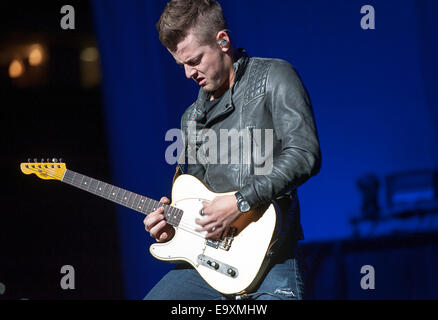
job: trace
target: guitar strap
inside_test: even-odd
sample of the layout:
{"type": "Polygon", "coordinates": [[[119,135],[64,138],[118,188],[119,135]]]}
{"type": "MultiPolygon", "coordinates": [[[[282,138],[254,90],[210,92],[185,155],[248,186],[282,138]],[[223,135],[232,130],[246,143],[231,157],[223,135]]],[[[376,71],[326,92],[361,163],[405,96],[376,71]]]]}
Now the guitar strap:
{"type": "Polygon", "coordinates": [[[173,177],[172,184],[173,184],[178,177],[182,174],[183,174],[183,172],[180,167],[180,165],[177,165],[175,173],[173,177]]]}

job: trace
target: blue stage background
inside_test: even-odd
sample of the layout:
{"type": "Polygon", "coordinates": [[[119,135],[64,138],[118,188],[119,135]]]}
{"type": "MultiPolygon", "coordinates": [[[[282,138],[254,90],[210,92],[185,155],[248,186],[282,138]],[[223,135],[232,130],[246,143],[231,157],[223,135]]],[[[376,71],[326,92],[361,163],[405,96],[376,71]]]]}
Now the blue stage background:
{"type": "MultiPolygon", "coordinates": [[[[300,73],[312,99],[320,138],[323,160],[321,172],[299,189],[302,211],[302,222],[307,242],[347,238],[352,234],[348,219],[359,211],[361,198],[355,185],[356,178],[371,171],[381,177],[394,172],[415,169],[436,168],[438,161],[438,100],[436,75],[438,71],[437,24],[432,17],[438,10],[438,2],[433,0],[376,1],[368,0],[297,1],[223,0],[222,4],[235,46],[245,48],[251,56],[273,57],[287,60],[295,66],[300,73]],[[373,5],[376,12],[376,30],[364,30],[359,26],[362,15],[360,10],[363,5],[373,5]]],[[[163,195],[169,196],[174,167],[166,163],[164,155],[169,142],[164,139],[167,130],[179,127],[179,119],[184,111],[196,98],[198,88],[194,82],[185,78],[183,70],[175,64],[172,57],[159,41],[154,27],[167,1],[93,0],[93,6],[102,65],[104,101],[106,112],[106,128],[111,150],[114,183],[133,191],[158,199],[163,195]]],[[[153,259],[147,251],[151,241],[144,231],[143,217],[128,209],[118,208],[126,299],[141,299],[171,266],[153,259]]]]}

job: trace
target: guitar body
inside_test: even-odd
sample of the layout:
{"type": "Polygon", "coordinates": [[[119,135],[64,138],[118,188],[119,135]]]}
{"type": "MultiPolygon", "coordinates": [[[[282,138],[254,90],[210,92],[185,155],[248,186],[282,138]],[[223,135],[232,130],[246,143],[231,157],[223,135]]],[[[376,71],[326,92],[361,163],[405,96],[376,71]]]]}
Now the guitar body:
{"type": "Polygon", "coordinates": [[[157,259],[170,262],[186,261],[193,266],[210,286],[224,294],[233,294],[247,292],[257,285],[268,263],[266,255],[272,242],[276,223],[276,213],[273,205],[253,210],[244,214],[232,224],[236,231],[234,236],[229,241],[227,246],[222,243],[207,241],[204,237],[207,232],[199,233],[191,231],[200,226],[195,223],[195,219],[201,218],[202,201],[212,201],[216,196],[234,193],[215,193],[211,191],[201,182],[196,178],[190,175],[181,175],[175,180],[172,190],[172,205],[184,211],[182,218],[173,238],[165,243],[159,243],[151,245],[150,252],[157,259]]]}

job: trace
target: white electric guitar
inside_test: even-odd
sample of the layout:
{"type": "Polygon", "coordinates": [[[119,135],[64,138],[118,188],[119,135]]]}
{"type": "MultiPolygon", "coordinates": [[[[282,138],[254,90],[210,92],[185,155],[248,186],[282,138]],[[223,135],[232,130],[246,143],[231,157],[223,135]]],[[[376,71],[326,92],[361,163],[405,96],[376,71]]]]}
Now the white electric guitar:
{"type": "Polygon", "coordinates": [[[172,203],[168,205],[66,169],[65,163],[59,162],[29,162],[20,164],[21,171],[26,174],[36,174],[39,178],[59,180],[117,203],[147,215],[160,206],[164,207],[165,221],[176,229],[175,235],[169,242],[152,244],[149,251],[157,259],[170,262],[177,262],[184,261],[191,264],[208,284],[216,290],[224,294],[239,294],[252,291],[260,281],[268,265],[269,261],[267,254],[270,247],[275,241],[276,211],[273,204],[255,209],[241,215],[232,225],[228,234],[221,240],[205,239],[206,232],[196,232],[197,225],[194,220],[201,217],[202,201],[212,201],[216,196],[235,193],[215,193],[209,190],[203,183],[193,176],[185,174],[181,175],[175,179],[172,189],[172,203]]]}

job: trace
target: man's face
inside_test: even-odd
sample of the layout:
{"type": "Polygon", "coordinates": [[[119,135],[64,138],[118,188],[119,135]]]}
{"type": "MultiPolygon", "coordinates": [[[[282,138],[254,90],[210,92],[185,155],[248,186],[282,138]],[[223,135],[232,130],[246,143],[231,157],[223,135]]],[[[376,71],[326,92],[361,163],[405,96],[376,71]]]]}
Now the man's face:
{"type": "Polygon", "coordinates": [[[184,67],[187,78],[191,78],[197,82],[206,92],[212,92],[222,87],[229,77],[229,73],[223,60],[225,55],[219,45],[200,45],[196,35],[190,32],[177,46],[176,51],[172,52],[171,53],[178,64],[184,67]]]}

